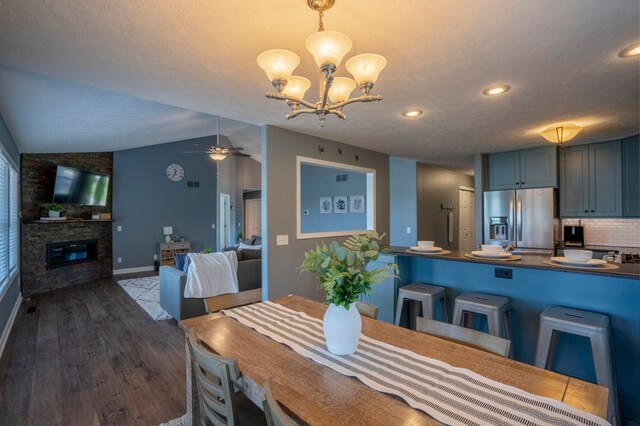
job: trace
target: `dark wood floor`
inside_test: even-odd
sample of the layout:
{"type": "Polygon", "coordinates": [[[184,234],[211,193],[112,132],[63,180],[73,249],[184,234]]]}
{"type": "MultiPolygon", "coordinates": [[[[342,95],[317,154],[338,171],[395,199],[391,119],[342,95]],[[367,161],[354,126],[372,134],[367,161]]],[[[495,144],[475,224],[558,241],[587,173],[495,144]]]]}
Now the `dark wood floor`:
{"type": "Polygon", "coordinates": [[[32,298],[22,304],[0,362],[0,425],[123,425],[132,424],[155,425],[181,416],[186,412],[184,336],[175,320],[153,321],[112,279],[108,279],[55,291],[32,298]],[[36,306],[36,312],[27,313],[27,307],[36,306]]]}

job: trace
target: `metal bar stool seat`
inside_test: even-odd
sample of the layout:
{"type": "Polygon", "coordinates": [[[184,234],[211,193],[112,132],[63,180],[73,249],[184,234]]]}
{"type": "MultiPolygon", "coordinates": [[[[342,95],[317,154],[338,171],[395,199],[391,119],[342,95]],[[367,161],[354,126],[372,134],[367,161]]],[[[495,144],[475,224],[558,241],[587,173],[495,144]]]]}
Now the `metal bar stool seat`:
{"type": "Polygon", "coordinates": [[[463,317],[466,313],[474,315],[479,314],[486,315],[489,334],[499,337],[507,338],[508,340],[512,340],[512,332],[509,312],[510,306],[510,302],[508,298],[501,296],[476,292],[467,292],[455,298],[453,318],[452,324],[460,326],[464,326],[463,317]]]}
{"type": "Polygon", "coordinates": [[[448,312],[446,302],[446,288],[428,284],[419,283],[415,283],[399,288],[395,316],[395,325],[399,325],[405,300],[410,301],[410,328],[415,330],[415,319],[418,315],[419,305],[420,302],[422,309],[422,317],[430,319],[434,319],[435,311],[435,305],[436,301],[440,301],[441,305],[443,321],[448,323],[448,312]]]}
{"type": "Polygon", "coordinates": [[[617,393],[611,343],[610,321],[608,316],[603,314],[559,306],[551,306],[544,310],[540,316],[535,362],[536,367],[548,369],[551,367],[556,351],[558,332],[562,332],[582,336],[589,339],[592,351],[597,383],[609,389],[608,418],[612,425],[620,424],[619,408],[617,402],[617,393]]]}

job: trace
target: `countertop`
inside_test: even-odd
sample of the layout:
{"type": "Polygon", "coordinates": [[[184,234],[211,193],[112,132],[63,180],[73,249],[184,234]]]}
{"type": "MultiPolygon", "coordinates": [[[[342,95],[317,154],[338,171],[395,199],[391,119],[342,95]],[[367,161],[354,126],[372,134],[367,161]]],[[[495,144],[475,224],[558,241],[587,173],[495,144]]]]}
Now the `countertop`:
{"type": "Polygon", "coordinates": [[[564,272],[593,275],[602,275],[626,278],[632,278],[636,279],[640,278],[640,264],[615,264],[619,269],[600,269],[596,268],[584,269],[569,268],[561,266],[550,265],[542,262],[549,259],[548,255],[519,255],[523,259],[514,261],[504,261],[488,259],[477,259],[465,257],[463,252],[457,251],[453,251],[449,254],[444,254],[440,255],[436,254],[417,253],[412,251],[407,251],[409,247],[392,247],[393,252],[392,254],[439,260],[457,261],[484,264],[490,264],[507,268],[514,267],[520,267],[549,270],[560,272],[564,272]]]}

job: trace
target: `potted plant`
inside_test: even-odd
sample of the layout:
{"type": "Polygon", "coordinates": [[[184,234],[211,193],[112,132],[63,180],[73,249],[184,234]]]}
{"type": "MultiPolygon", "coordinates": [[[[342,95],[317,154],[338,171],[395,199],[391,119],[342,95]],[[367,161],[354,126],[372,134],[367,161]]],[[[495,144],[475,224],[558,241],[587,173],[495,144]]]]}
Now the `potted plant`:
{"type": "Polygon", "coordinates": [[[63,207],[55,203],[51,203],[49,204],[45,204],[44,207],[45,210],[48,211],[48,217],[53,218],[59,218],[62,212],[64,211],[63,207]]]}
{"type": "Polygon", "coordinates": [[[324,292],[326,296],[325,303],[329,305],[324,317],[323,328],[329,352],[339,355],[346,355],[354,353],[359,341],[361,330],[361,318],[354,304],[361,294],[367,295],[374,284],[387,278],[396,276],[398,272],[397,264],[390,264],[383,268],[371,270],[366,269],[369,263],[378,259],[379,253],[389,252],[389,248],[382,248],[380,242],[384,235],[378,235],[376,231],[372,231],[362,235],[356,234],[346,239],[342,246],[335,241],[331,242],[328,246],[324,243],[305,253],[305,258],[300,268],[302,271],[319,273],[319,286],[324,292]]]}

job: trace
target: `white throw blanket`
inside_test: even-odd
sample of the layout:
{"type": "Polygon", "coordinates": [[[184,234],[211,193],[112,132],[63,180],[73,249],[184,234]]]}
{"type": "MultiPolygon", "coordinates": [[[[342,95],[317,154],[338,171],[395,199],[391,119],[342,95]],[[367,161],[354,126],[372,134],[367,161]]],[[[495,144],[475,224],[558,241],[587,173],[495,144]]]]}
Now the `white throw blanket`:
{"type": "Polygon", "coordinates": [[[237,274],[237,267],[238,263],[235,251],[227,251],[227,252],[204,254],[198,253],[189,253],[188,255],[191,260],[187,274],[187,280],[184,293],[184,298],[205,298],[227,293],[237,293],[239,289],[237,274]]]}

